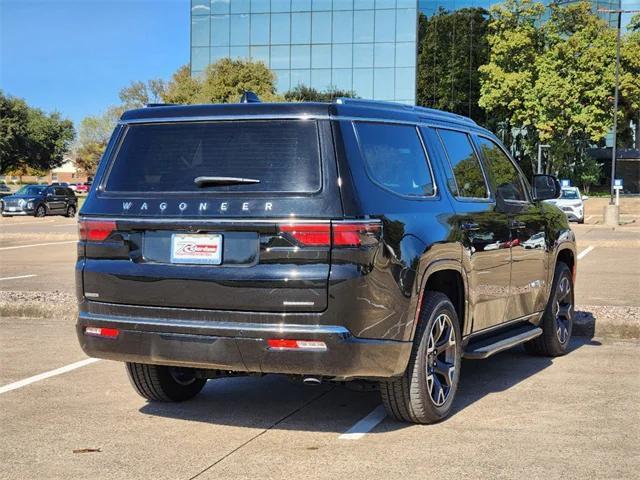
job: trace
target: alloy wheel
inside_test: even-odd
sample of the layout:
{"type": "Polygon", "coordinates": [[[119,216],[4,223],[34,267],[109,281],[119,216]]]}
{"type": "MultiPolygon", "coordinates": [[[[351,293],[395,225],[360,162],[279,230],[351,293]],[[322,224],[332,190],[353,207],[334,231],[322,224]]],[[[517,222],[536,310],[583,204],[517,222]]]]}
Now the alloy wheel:
{"type": "Polygon", "coordinates": [[[427,387],[431,399],[436,406],[442,406],[447,400],[454,384],[457,373],[456,338],[455,330],[451,318],[445,313],[441,313],[435,320],[431,328],[428,341],[426,365],[427,375],[427,387]]]}
{"type": "Polygon", "coordinates": [[[46,215],[46,211],[44,207],[42,205],[38,207],[36,211],[36,216],[39,217],[43,217],[46,215]]]}
{"type": "Polygon", "coordinates": [[[556,324],[556,334],[558,339],[561,344],[564,344],[568,341],[572,327],[573,315],[572,292],[571,283],[568,277],[565,274],[560,280],[557,286],[553,312],[556,324]]]}

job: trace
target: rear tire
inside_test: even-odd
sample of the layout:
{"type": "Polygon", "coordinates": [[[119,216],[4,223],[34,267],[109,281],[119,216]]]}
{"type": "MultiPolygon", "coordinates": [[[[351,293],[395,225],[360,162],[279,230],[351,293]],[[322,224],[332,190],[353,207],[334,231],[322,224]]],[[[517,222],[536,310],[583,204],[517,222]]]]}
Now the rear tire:
{"type": "Polygon", "coordinates": [[[571,270],[565,263],[558,262],[555,269],[553,282],[550,297],[542,318],[541,323],[543,334],[524,344],[526,351],[531,354],[535,355],[556,357],[567,353],[571,337],[574,315],[574,288],[571,270]]]}
{"type": "Polygon", "coordinates": [[[451,410],[457,389],[460,373],[462,347],[459,323],[455,309],[448,297],[438,292],[425,292],[409,363],[402,377],[380,382],[381,399],[389,415],[400,421],[424,424],[436,423],[447,417],[451,410]]]}
{"type": "Polygon", "coordinates": [[[171,402],[179,402],[191,399],[199,393],[208,379],[196,378],[191,369],[185,368],[133,363],[126,363],[127,372],[130,382],[138,394],[150,401],[171,402]]]}

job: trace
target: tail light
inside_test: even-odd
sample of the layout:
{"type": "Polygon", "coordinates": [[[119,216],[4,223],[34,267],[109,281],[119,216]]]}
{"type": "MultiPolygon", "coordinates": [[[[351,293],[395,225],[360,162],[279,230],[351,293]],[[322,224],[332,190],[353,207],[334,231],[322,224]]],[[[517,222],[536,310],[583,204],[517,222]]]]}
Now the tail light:
{"type": "Polygon", "coordinates": [[[104,241],[116,228],[116,221],[91,220],[79,220],[79,239],[82,241],[104,241]]]}
{"type": "Polygon", "coordinates": [[[280,232],[288,235],[297,241],[302,246],[331,246],[332,243],[334,247],[359,247],[374,244],[379,240],[381,231],[381,224],[378,222],[360,222],[346,223],[338,222],[331,225],[329,223],[323,224],[302,224],[280,225],[280,232]]]}

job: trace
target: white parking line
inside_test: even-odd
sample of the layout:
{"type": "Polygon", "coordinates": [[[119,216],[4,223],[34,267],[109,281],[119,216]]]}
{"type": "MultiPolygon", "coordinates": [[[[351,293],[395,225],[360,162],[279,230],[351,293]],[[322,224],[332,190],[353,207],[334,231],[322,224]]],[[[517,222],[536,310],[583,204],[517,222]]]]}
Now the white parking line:
{"type": "Polygon", "coordinates": [[[99,361],[101,359],[93,358],[88,358],[83,360],[43,373],[12,383],[0,387],[0,394],[6,393],[13,390],[17,389],[42,380],[68,372],[99,361]]]}
{"type": "Polygon", "coordinates": [[[578,254],[577,259],[579,260],[583,258],[592,251],[595,247],[594,246],[590,246],[578,254]]]}
{"type": "Polygon", "coordinates": [[[77,243],[77,240],[72,240],[70,241],[53,242],[45,243],[25,245],[23,245],[6,247],[2,247],[1,246],[0,251],[5,250],[9,250],[26,248],[44,246],[53,245],[57,245],[73,243],[77,243]]]}
{"type": "Polygon", "coordinates": [[[343,434],[339,436],[339,439],[344,440],[356,440],[361,438],[381,422],[386,416],[385,408],[380,404],[379,406],[355,424],[343,434]]]}
{"type": "Polygon", "coordinates": [[[30,275],[25,275],[9,277],[0,278],[0,281],[11,280],[27,278],[35,277],[38,275],[32,274],[28,274],[30,275]]]}

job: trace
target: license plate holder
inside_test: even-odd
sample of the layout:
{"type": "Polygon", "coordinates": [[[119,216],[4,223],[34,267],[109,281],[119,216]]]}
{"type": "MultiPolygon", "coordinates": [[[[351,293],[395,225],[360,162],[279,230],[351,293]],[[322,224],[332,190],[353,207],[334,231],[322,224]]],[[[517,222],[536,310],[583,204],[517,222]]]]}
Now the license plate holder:
{"type": "Polygon", "coordinates": [[[171,243],[171,262],[178,264],[197,264],[220,265],[222,262],[222,254],[223,238],[221,234],[172,234],[171,243]]]}

